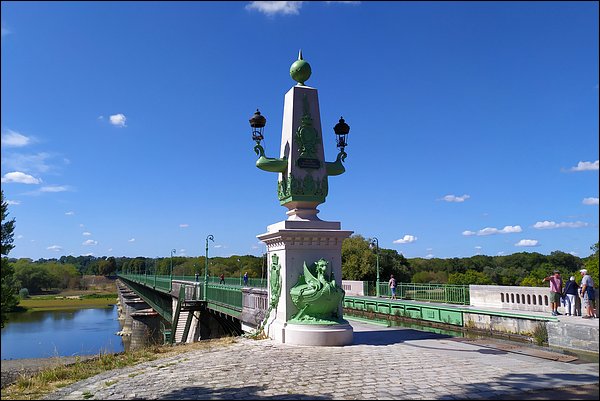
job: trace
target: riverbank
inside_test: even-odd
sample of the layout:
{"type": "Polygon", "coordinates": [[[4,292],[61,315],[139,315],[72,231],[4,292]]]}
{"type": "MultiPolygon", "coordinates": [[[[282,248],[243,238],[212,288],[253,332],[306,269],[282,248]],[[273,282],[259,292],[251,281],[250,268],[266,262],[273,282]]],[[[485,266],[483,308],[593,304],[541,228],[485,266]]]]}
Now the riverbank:
{"type": "Polygon", "coordinates": [[[74,364],[80,361],[87,361],[93,359],[97,359],[98,355],[87,355],[89,356],[66,357],[36,358],[32,358],[8,360],[1,360],[1,388],[4,388],[9,385],[16,382],[21,377],[30,377],[40,372],[41,371],[62,366],[66,366],[74,364]]]}

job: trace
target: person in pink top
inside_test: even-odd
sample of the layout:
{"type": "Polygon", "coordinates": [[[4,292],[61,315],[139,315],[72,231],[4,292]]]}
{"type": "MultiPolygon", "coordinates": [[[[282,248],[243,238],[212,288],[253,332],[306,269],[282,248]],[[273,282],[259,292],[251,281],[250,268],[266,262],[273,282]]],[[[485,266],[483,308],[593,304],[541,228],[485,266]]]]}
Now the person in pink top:
{"type": "Polygon", "coordinates": [[[550,303],[552,310],[552,316],[562,315],[558,311],[558,307],[560,303],[560,300],[562,292],[562,279],[558,270],[554,270],[553,275],[546,277],[541,281],[543,282],[550,281],[550,303]]]}

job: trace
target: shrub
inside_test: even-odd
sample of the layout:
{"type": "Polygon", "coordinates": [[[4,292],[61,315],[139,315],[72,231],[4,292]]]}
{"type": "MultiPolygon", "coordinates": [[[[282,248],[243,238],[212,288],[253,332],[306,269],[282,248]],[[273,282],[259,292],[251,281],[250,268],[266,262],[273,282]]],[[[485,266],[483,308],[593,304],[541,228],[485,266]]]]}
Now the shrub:
{"type": "Polygon", "coordinates": [[[29,290],[26,288],[21,288],[19,291],[19,297],[22,299],[29,298],[29,290]]]}

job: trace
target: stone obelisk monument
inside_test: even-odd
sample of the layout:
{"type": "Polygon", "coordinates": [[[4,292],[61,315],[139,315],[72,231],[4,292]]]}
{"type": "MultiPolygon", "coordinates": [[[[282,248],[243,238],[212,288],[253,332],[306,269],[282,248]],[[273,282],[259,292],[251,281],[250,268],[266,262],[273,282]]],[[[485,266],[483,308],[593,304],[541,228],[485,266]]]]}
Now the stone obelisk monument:
{"type": "Polygon", "coordinates": [[[302,52],[290,68],[290,75],[298,83],[285,94],[280,158],[265,158],[264,150],[260,143],[266,119],[257,111],[250,122],[254,130],[255,150],[259,158],[255,164],[262,170],[278,173],[278,195],[281,205],[287,208],[287,219],[268,226],[266,233],[256,236],[267,245],[268,258],[269,308],[261,327],[268,336],[281,343],[301,345],[346,345],[353,343],[353,329],[343,318],[343,299],[341,259],[342,241],[351,235],[352,231],[341,230],[340,222],[324,221],[319,218],[317,206],[325,202],[329,187],[328,177],[342,174],[345,170],[342,163],[346,157],[344,149],[349,128],[342,118],[334,128],[340,150],[335,162],[326,162],[324,157],[323,138],[317,89],[304,85],[311,74],[311,67],[302,57],[302,52]]]}

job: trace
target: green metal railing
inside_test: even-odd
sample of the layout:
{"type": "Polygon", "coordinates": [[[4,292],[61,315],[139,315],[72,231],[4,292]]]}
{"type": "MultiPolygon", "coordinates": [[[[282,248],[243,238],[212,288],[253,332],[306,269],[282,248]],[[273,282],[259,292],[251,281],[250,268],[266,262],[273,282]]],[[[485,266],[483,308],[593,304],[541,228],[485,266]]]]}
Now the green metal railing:
{"type": "MultiPolygon", "coordinates": [[[[262,278],[248,278],[248,287],[261,288],[267,288],[267,278],[260,279],[262,278]]],[[[243,285],[243,278],[235,277],[224,278],[225,285],[238,286],[243,285]]],[[[220,278],[216,276],[211,276],[213,277],[209,277],[209,284],[220,284],[220,278]]]]}
{"type": "Polygon", "coordinates": [[[209,284],[207,287],[207,301],[229,306],[240,310],[241,312],[242,306],[242,292],[238,286],[233,286],[214,284],[209,284]]]}
{"type": "MultiPolygon", "coordinates": [[[[168,275],[139,274],[123,273],[118,274],[133,280],[139,283],[152,287],[165,290],[170,290],[170,276],[168,275]]],[[[248,278],[248,287],[259,288],[266,288],[268,285],[266,278],[248,278]]],[[[171,279],[177,280],[203,283],[201,275],[196,282],[196,275],[174,275],[171,279]]],[[[225,285],[238,287],[243,286],[243,279],[230,277],[225,279],[225,285]]],[[[208,284],[219,284],[221,279],[217,276],[211,276],[208,280],[208,284]]]]}
{"type": "Polygon", "coordinates": [[[128,274],[118,273],[122,276],[136,282],[165,292],[169,292],[171,288],[171,282],[169,276],[159,276],[139,274],[128,274]]]}
{"type": "MultiPolygon", "coordinates": [[[[444,303],[470,305],[469,285],[432,284],[398,283],[396,289],[396,296],[398,299],[444,303]]],[[[382,297],[390,297],[391,293],[388,282],[379,282],[380,293],[382,297]]],[[[368,282],[365,294],[372,296],[376,294],[374,282],[368,282]]]]}

